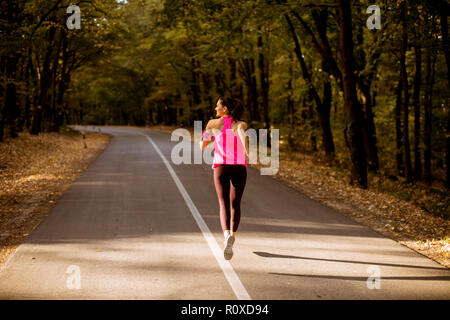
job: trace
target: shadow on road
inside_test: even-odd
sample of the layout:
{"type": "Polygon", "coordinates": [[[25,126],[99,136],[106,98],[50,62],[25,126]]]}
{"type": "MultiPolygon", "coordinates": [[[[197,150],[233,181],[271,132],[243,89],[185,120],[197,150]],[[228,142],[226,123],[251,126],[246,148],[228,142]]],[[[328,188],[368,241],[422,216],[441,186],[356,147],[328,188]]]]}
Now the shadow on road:
{"type": "MultiPolygon", "coordinates": [[[[393,267],[409,268],[426,269],[437,270],[444,271],[449,269],[443,268],[421,266],[405,265],[401,264],[379,263],[358,261],[344,260],[326,259],[320,258],[302,257],[298,256],[286,255],[275,254],[264,252],[252,252],[255,254],[262,257],[267,258],[279,258],[294,259],[309,260],[320,261],[337,262],[357,264],[373,265],[393,267]]],[[[434,277],[430,280],[450,280],[450,277],[434,277]]],[[[281,275],[304,276],[308,275],[284,274],[279,274],[281,275]]],[[[408,276],[400,279],[409,280],[408,276]]],[[[272,274],[278,274],[277,272],[272,274]]],[[[423,280],[428,280],[424,278],[423,280]]]]}
{"type": "MultiPolygon", "coordinates": [[[[270,273],[268,274],[278,275],[289,276],[302,277],[313,278],[341,280],[367,281],[367,277],[338,276],[316,275],[291,274],[281,273],[270,273]]],[[[424,281],[429,280],[442,281],[446,281],[450,280],[450,276],[426,276],[424,277],[407,276],[403,277],[382,277],[383,280],[415,280],[424,281]]]]}

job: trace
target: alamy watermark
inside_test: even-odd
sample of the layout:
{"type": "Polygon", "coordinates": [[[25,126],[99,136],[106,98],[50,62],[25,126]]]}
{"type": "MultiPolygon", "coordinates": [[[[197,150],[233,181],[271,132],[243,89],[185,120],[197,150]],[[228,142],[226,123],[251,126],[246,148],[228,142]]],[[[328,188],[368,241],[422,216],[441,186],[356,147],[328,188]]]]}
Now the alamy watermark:
{"type": "MultiPolygon", "coordinates": [[[[257,164],[258,162],[263,165],[270,165],[260,169],[261,175],[273,175],[277,173],[279,168],[279,129],[271,129],[269,133],[267,129],[259,129],[258,131],[252,128],[248,128],[244,133],[244,137],[248,138],[248,164],[257,164]],[[268,153],[268,133],[270,136],[270,156],[268,153]]],[[[181,141],[173,147],[171,154],[171,159],[174,164],[200,164],[204,163],[211,165],[213,164],[213,156],[211,148],[206,148],[202,151],[199,146],[195,145],[193,153],[190,133],[187,129],[179,128],[172,132],[171,141],[181,141]]],[[[194,121],[194,141],[200,141],[202,134],[202,121],[194,121]]],[[[232,148],[234,142],[231,142],[232,148]]]]}
{"type": "MultiPolygon", "coordinates": [[[[69,30],[81,29],[81,10],[79,6],[75,5],[70,5],[67,9],[67,14],[70,14],[66,21],[66,25],[69,30]]],[[[368,14],[372,14],[368,18],[366,22],[367,28],[371,30],[376,29],[381,29],[381,8],[377,5],[370,5],[365,12],[368,14]]]]}
{"type": "Polygon", "coordinates": [[[367,288],[371,290],[376,289],[381,289],[381,271],[379,267],[380,266],[372,265],[367,268],[367,273],[371,274],[370,275],[367,280],[366,282],[367,288]]]}
{"type": "Polygon", "coordinates": [[[371,14],[368,18],[366,22],[366,24],[367,28],[371,30],[376,29],[381,29],[381,11],[379,6],[377,5],[371,5],[367,8],[366,12],[367,14],[371,14]]]}
{"type": "Polygon", "coordinates": [[[81,29],[81,11],[78,5],[72,5],[67,8],[67,14],[72,14],[67,18],[66,23],[66,25],[69,30],[77,29],[81,29]]]}
{"type": "Polygon", "coordinates": [[[66,272],[69,275],[66,280],[66,285],[67,289],[73,290],[77,290],[81,289],[81,274],[80,269],[78,265],[71,265],[67,267],[66,272]]]}

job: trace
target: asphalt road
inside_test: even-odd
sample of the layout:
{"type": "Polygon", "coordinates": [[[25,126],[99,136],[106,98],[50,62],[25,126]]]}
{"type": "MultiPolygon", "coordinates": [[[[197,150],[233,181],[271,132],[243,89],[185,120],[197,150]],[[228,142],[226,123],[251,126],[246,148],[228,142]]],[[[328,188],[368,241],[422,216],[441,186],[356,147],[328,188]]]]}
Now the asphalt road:
{"type": "Polygon", "coordinates": [[[242,217],[232,261],[225,261],[222,255],[223,237],[218,216],[219,208],[213,182],[213,171],[208,164],[175,165],[171,160],[171,151],[176,142],[171,142],[169,134],[157,131],[126,128],[102,127],[102,131],[114,136],[109,145],[63,195],[48,215],[0,270],[0,299],[274,299],[450,299],[450,270],[419,254],[359,224],[267,176],[260,175],[258,170],[249,167],[246,187],[242,202],[242,217]]]}

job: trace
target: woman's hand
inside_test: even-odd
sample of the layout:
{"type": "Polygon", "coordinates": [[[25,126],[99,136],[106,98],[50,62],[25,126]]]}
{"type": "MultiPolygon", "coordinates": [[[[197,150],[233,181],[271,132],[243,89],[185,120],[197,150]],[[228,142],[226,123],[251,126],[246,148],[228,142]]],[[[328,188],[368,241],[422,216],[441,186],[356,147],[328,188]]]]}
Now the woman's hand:
{"type": "Polygon", "coordinates": [[[201,150],[203,151],[207,146],[210,142],[211,141],[200,141],[199,144],[201,150]]]}
{"type": "Polygon", "coordinates": [[[202,151],[207,147],[212,140],[212,136],[208,129],[207,131],[206,129],[202,135],[200,143],[200,147],[202,151]]]}

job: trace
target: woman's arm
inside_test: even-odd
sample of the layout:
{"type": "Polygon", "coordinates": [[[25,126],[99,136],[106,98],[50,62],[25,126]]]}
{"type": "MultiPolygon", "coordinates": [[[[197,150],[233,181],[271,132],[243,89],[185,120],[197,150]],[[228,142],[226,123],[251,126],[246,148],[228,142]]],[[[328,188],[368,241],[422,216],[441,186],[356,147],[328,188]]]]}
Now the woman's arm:
{"type": "Polygon", "coordinates": [[[246,122],[242,122],[238,125],[237,132],[238,130],[238,134],[244,147],[245,155],[246,153],[247,159],[249,156],[249,147],[248,138],[245,134],[245,132],[247,129],[247,124],[246,122]]]}
{"type": "Polygon", "coordinates": [[[205,131],[202,135],[202,137],[200,143],[199,142],[201,150],[204,150],[212,140],[212,136],[214,136],[212,128],[212,120],[209,120],[209,121],[206,127],[205,131]]]}

